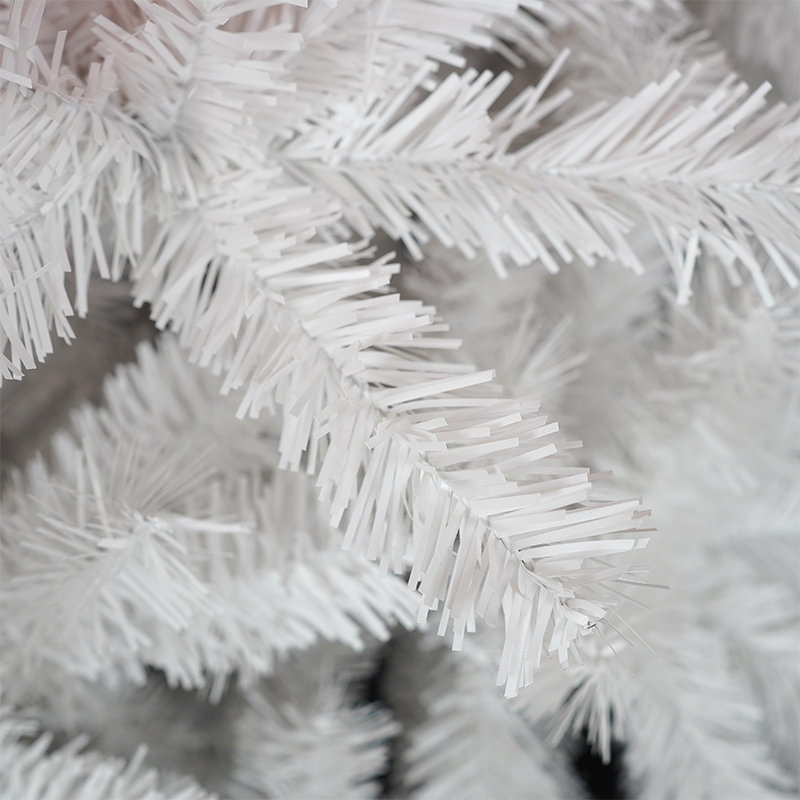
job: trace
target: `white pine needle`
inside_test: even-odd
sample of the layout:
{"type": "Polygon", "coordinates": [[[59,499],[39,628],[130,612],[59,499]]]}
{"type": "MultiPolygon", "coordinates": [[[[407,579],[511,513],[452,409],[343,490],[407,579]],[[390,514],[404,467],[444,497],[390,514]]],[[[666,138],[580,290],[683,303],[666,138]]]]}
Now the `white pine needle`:
{"type": "Polygon", "coordinates": [[[237,422],[230,399],[218,396],[219,382],[190,367],[172,342],[165,342],[157,355],[148,345],[140,347],[141,366],[121,369],[106,387],[109,410],[81,409],[74,420],[83,444],[64,436],[55,443],[60,468],[49,476],[38,462],[7,500],[4,576],[6,595],[4,622],[16,664],[28,664],[18,692],[35,679],[38,660],[55,661],[90,680],[119,674],[142,683],[144,664],[163,668],[170,682],[187,688],[204,687],[217,699],[234,671],[244,687],[273,669],[275,658],[324,638],[362,649],[364,632],[383,640],[396,620],[413,627],[418,603],[401,581],[340,551],[341,537],[315,514],[312,485],[302,476],[273,475],[276,442],[269,423],[237,422]],[[152,409],[167,412],[159,427],[152,409]]]}
{"type": "Polygon", "coordinates": [[[78,737],[57,750],[49,750],[52,739],[50,734],[44,733],[33,739],[38,732],[36,723],[11,716],[6,711],[0,725],[0,791],[4,797],[28,800],[213,800],[216,796],[207,793],[191,779],[161,778],[156,770],[141,768],[148,751],[142,746],[128,762],[124,759],[86,750],[86,737],[78,737]]]}
{"type": "Polygon", "coordinates": [[[277,676],[245,696],[246,706],[236,722],[233,733],[233,761],[227,794],[232,797],[299,798],[367,798],[377,796],[378,788],[375,778],[384,771],[387,757],[386,742],[400,732],[387,710],[375,704],[354,706],[347,704],[341,682],[332,676],[329,664],[324,661],[299,675],[294,665],[289,665],[277,676]]]}
{"type": "Polygon", "coordinates": [[[492,683],[493,665],[472,641],[463,654],[442,658],[424,691],[423,704],[428,717],[421,725],[408,731],[410,746],[403,754],[405,782],[415,798],[515,798],[520,797],[543,798],[574,797],[578,791],[566,777],[559,753],[547,746],[514,710],[492,683]]]}

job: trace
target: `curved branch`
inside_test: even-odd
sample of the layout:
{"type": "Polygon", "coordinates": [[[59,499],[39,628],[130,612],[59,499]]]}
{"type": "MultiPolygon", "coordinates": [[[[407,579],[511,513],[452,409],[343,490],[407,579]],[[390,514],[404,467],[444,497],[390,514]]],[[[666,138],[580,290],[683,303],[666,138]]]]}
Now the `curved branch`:
{"type": "MultiPolygon", "coordinates": [[[[157,249],[140,264],[141,298],[153,301],[161,322],[176,327],[196,358],[225,372],[223,391],[248,384],[238,414],[255,416],[264,408],[284,407],[279,466],[316,473],[321,499],[331,503],[333,525],[348,512],[345,547],[381,562],[381,570],[401,572],[407,560],[412,564],[411,585],[420,589],[428,609],[443,602],[459,640],[477,616],[494,617],[504,602],[508,628],[502,679],[511,695],[547,648],[566,661],[571,644],[617,601],[601,587],[626,575],[626,567],[592,566],[593,561],[644,546],[638,500],[615,502],[600,499],[586,469],[566,467],[552,457],[572,445],[556,439],[557,427],[540,414],[538,400],[507,400],[489,372],[480,373],[464,363],[429,358],[436,350],[452,350],[459,343],[436,336],[443,328],[430,308],[404,300],[386,288],[395,269],[386,256],[372,263],[322,263],[336,248],[322,244],[293,247],[273,260],[214,259],[210,272],[198,252],[209,252],[211,242],[227,237],[225,224],[212,225],[207,217],[203,228],[171,222],[162,250],[174,254],[168,264],[157,249]],[[146,268],[159,264],[158,281],[146,268]]],[[[303,215],[305,198],[299,197],[284,213],[303,215]]],[[[228,208],[241,227],[248,218],[228,208]]]]}
{"type": "MultiPolygon", "coordinates": [[[[378,103],[357,136],[339,137],[338,130],[346,121],[334,116],[288,143],[281,152],[284,165],[298,177],[341,199],[347,223],[363,237],[379,227],[403,241],[418,258],[429,233],[471,258],[477,248],[485,250],[498,273],[505,274],[505,260],[521,265],[540,259],[551,272],[559,268],[549,249],[568,262],[576,255],[591,265],[596,257],[618,260],[638,272],[644,269],[626,239],[636,217],[643,215],[653,228],[677,275],[680,300],[686,302],[699,247],[721,258],[733,282],[739,280],[732,265],[739,260],[752,275],[766,304],[774,302],[758,261],[763,252],[792,287],[799,284],[793,268],[800,268],[797,121],[798,109],[779,104],[755,120],[753,115],[763,106],[768,84],[746,98],[747,86],[726,80],[695,108],[684,99],[698,78],[698,69],[683,76],[676,72],[605,109],[601,103],[515,150],[515,144],[566,98],[564,92],[541,103],[541,96],[564,58],[562,53],[536,90],[527,89],[491,118],[488,112],[511,78],[472,71],[449,76],[409,111],[399,113],[389,97],[378,103]]],[[[424,75],[418,74],[402,91],[405,95],[422,86],[424,75]]]]}

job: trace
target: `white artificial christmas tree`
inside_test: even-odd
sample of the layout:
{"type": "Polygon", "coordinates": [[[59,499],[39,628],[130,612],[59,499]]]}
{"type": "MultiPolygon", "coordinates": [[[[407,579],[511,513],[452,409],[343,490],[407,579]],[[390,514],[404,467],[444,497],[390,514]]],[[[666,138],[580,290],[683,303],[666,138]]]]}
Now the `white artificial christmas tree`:
{"type": "Polygon", "coordinates": [[[622,774],[616,791],[635,798],[797,797],[798,758],[798,381],[800,234],[800,111],[738,81],[723,52],[677,0],[352,0],[287,4],[260,0],[0,0],[0,357],[5,393],[51,367],[56,338],[73,339],[72,315],[115,319],[119,295],[103,303],[99,280],[115,281],[163,332],[106,380],[101,403],[85,404],[23,470],[8,470],[3,492],[0,795],[11,798],[579,797],[590,794],[575,768],[584,741],[622,774]]]}

